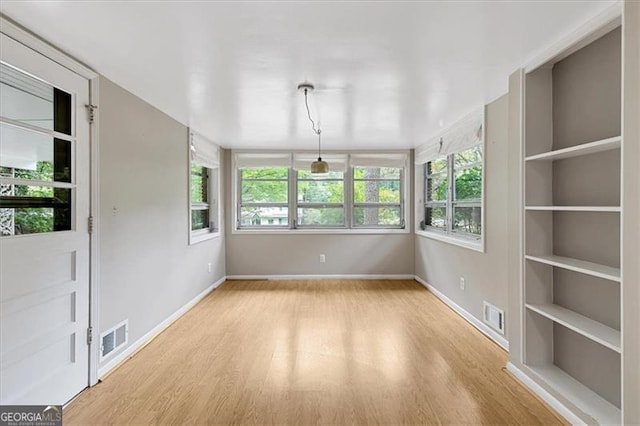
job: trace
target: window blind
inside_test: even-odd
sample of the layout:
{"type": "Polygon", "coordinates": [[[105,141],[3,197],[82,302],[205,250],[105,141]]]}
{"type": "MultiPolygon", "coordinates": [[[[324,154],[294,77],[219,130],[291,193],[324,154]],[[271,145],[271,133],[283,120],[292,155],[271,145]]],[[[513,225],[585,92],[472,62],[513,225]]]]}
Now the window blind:
{"type": "Polygon", "coordinates": [[[408,153],[364,153],[362,154],[352,154],[350,160],[351,167],[377,167],[404,168],[408,157],[408,153]]]}
{"type": "MultiPolygon", "coordinates": [[[[343,154],[322,154],[322,160],[327,162],[329,165],[329,171],[342,172],[346,172],[347,168],[347,155],[343,154]]],[[[297,170],[309,170],[313,161],[317,161],[318,155],[314,153],[302,153],[300,154],[294,154],[293,167],[297,170]]]]}
{"type": "Polygon", "coordinates": [[[217,145],[194,132],[190,132],[190,154],[192,163],[198,164],[210,168],[217,168],[220,164],[220,150],[217,145]]]}
{"type": "Polygon", "coordinates": [[[291,155],[288,153],[235,153],[235,164],[236,168],[252,168],[275,167],[290,167],[291,161],[291,155]]]}
{"type": "Polygon", "coordinates": [[[481,108],[466,116],[432,138],[424,144],[416,148],[415,153],[415,164],[423,164],[434,159],[458,152],[463,151],[479,144],[483,141],[484,112],[484,108],[481,108]]]}

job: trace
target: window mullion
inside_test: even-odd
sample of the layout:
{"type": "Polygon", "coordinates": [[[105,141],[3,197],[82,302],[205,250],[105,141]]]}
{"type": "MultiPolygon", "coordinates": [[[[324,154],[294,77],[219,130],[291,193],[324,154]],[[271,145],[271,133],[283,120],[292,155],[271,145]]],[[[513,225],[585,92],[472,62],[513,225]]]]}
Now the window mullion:
{"type": "Polygon", "coordinates": [[[453,221],[454,217],[453,206],[453,201],[455,185],[454,180],[454,154],[449,154],[447,158],[448,183],[447,198],[447,206],[446,211],[447,217],[446,232],[451,233],[453,229],[453,221]]]}
{"type": "Polygon", "coordinates": [[[297,212],[297,199],[298,194],[297,175],[297,171],[291,167],[289,168],[288,177],[289,190],[288,192],[289,196],[289,200],[288,204],[289,208],[289,218],[290,216],[289,225],[289,229],[295,229],[298,223],[297,212]]]}

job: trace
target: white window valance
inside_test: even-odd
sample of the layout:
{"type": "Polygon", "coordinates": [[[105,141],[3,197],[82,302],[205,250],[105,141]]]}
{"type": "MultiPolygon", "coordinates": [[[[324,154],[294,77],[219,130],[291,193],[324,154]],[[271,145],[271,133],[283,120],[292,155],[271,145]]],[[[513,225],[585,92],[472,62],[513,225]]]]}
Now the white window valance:
{"type": "MultiPolygon", "coordinates": [[[[329,164],[329,171],[346,172],[347,168],[347,155],[343,154],[322,154],[321,159],[329,164]]],[[[300,154],[294,154],[293,167],[297,170],[309,170],[313,162],[317,160],[318,156],[317,153],[302,153],[300,154]]]]}
{"type": "Polygon", "coordinates": [[[288,153],[235,153],[235,167],[240,169],[245,168],[279,167],[290,167],[291,161],[291,155],[288,153]]]}
{"type": "Polygon", "coordinates": [[[407,153],[364,153],[360,154],[352,154],[350,160],[351,167],[380,167],[401,168],[405,167],[407,161],[408,155],[407,153]]]}
{"type": "Polygon", "coordinates": [[[415,164],[423,164],[434,159],[465,150],[482,143],[484,135],[484,108],[481,108],[466,116],[432,138],[426,143],[420,146],[415,149],[415,164]]]}
{"type": "Polygon", "coordinates": [[[190,132],[190,150],[191,162],[203,166],[210,168],[217,168],[220,164],[220,149],[217,145],[194,132],[190,132]]]}

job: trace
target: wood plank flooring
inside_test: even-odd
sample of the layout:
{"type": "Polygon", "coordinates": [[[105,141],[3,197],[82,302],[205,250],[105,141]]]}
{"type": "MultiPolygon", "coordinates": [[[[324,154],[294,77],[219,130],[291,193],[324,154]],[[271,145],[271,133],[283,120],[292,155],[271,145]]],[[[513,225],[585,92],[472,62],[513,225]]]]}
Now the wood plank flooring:
{"type": "Polygon", "coordinates": [[[64,412],[64,424],[305,424],[564,424],[560,418],[530,393],[504,370],[508,355],[415,281],[367,280],[303,280],[297,281],[227,281],[98,385],[82,393],[64,412]]]}

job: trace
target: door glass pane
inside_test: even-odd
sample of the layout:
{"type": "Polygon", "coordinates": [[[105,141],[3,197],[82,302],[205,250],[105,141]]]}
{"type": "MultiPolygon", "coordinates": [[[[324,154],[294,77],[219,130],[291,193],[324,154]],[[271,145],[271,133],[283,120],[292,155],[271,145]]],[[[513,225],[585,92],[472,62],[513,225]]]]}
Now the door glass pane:
{"type": "Polygon", "coordinates": [[[44,82],[28,75],[4,63],[0,63],[0,113],[3,117],[48,130],[52,130],[70,135],[72,134],[72,99],[71,95],[44,82]]]}
{"type": "Polygon", "coordinates": [[[4,184],[0,185],[1,194],[0,199],[0,231],[2,236],[25,234],[29,234],[69,230],[71,229],[71,189],[65,188],[55,188],[43,186],[33,186],[4,184]]]}
{"type": "Polygon", "coordinates": [[[43,181],[71,182],[71,142],[12,126],[0,124],[0,166],[3,176],[43,181]]]}

